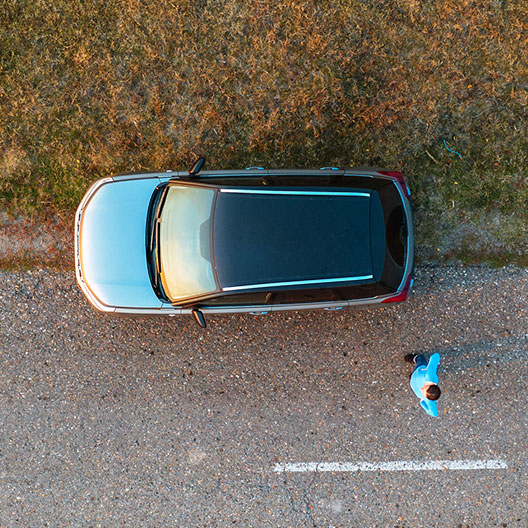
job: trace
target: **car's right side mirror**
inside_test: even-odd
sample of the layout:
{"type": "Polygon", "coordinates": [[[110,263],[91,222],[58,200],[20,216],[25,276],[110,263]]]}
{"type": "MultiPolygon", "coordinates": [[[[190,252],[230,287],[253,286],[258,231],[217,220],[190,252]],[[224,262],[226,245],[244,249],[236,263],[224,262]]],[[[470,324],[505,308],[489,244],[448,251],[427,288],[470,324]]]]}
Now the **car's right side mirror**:
{"type": "Polygon", "coordinates": [[[200,157],[193,165],[189,171],[188,171],[190,176],[192,177],[197,175],[201,170],[206,160],[206,158],[204,157],[200,157]]]}

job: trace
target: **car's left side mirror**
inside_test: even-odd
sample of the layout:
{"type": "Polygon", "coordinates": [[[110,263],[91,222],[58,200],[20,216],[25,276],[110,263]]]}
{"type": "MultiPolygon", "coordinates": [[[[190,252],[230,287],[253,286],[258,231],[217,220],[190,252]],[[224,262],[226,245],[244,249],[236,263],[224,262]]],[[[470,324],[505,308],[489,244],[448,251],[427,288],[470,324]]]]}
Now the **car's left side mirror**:
{"type": "Polygon", "coordinates": [[[195,320],[199,325],[202,328],[206,328],[206,322],[203,313],[198,309],[192,309],[192,314],[195,320]]]}

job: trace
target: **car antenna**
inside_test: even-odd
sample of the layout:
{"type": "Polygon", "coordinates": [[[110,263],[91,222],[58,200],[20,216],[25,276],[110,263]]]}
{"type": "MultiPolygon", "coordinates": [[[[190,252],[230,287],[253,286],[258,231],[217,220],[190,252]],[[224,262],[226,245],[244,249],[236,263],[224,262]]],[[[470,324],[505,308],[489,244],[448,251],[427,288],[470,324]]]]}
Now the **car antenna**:
{"type": "Polygon", "coordinates": [[[193,165],[189,170],[189,175],[190,177],[194,177],[200,172],[202,168],[205,163],[206,159],[205,157],[200,157],[193,165]]]}

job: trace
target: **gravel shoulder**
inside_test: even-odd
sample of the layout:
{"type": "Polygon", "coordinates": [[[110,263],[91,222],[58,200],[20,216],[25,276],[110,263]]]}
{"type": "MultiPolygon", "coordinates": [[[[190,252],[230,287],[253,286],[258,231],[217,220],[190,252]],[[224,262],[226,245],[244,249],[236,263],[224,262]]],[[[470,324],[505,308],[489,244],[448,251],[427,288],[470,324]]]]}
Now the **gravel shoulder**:
{"type": "Polygon", "coordinates": [[[522,526],[526,519],[528,464],[526,457],[526,367],[528,356],[528,270],[512,268],[418,266],[413,294],[405,304],[362,313],[349,311],[210,317],[204,332],[190,318],[156,319],[113,318],[93,312],[78,289],[72,272],[0,272],[0,526],[337,526],[522,526]],[[482,472],[383,473],[291,475],[272,472],[278,462],[383,462],[395,460],[454,460],[498,458],[507,461],[507,470],[482,472]],[[440,418],[433,422],[419,407],[408,386],[408,367],[401,359],[405,352],[441,353],[440,378],[444,393],[440,402],[440,418]]]}

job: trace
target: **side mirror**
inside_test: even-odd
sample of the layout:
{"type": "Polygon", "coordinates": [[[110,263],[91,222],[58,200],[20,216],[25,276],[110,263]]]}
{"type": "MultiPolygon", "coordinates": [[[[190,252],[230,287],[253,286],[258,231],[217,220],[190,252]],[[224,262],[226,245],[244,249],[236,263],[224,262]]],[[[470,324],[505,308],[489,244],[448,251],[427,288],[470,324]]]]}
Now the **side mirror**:
{"type": "Polygon", "coordinates": [[[189,170],[189,176],[193,177],[197,175],[201,170],[206,160],[206,158],[204,157],[200,157],[193,165],[189,170]]]}
{"type": "Polygon", "coordinates": [[[198,309],[192,309],[192,314],[194,318],[201,328],[206,328],[206,322],[203,313],[198,309]]]}

